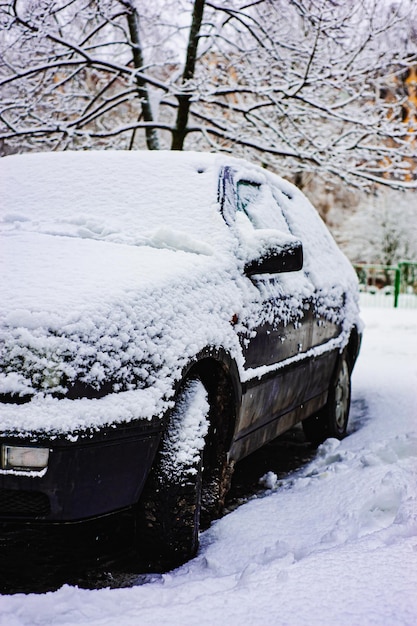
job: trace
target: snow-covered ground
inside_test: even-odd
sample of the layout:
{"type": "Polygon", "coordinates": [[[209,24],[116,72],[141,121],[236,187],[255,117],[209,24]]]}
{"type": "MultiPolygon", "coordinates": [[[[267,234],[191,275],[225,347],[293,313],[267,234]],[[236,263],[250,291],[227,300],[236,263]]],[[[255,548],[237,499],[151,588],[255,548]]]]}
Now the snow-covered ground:
{"type": "Polygon", "coordinates": [[[417,310],[373,309],[362,311],[366,327],[361,355],[354,373],[351,435],[342,442],[327,440],[311,462],[280,482],[272,473],[266,476],[266,491],[215,523],[202,535],[200,554],[192,561],[167,575],[150,577],[148,583],[122,589],[85,590],[66,585],[54,593],[0,596],[0,626],[40,625],[92,625],[109,626],[152,625],[264,625],[319,626],[416,625],[417,618],[417,310]]]}

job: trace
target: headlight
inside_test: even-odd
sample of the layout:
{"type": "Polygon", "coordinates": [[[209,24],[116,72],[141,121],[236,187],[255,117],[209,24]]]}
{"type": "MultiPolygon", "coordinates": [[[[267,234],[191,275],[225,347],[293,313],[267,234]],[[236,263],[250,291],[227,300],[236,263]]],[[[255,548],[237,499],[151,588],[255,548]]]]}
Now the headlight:
{"type": "Polygon", "coordinates": [[[47,468],[49,457],[49,449],[45,448],[17,446],[1,445],[1,468],[7,470],[38,471],[47,468]]]}

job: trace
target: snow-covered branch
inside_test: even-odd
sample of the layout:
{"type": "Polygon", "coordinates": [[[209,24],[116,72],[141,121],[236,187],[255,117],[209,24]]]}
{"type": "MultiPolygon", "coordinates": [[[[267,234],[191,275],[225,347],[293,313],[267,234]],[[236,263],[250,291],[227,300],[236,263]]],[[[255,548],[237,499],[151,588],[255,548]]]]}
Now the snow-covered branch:
{"type": "Polygon", "coordinates": [[[136,0],[74,0],[70,2],[6,0],[0,6],[0,19],[3,26],[0,36],[0,145],[5,153],[12,151],[92,147],[206,149],[226,150],[246,156],[252,152],[279,172],[314,171],[334,175],[356,185],[378,181],[386,185],[416,187],[417,120],[415,86],[408,71],[417,63],[417,6],[413,0],[382,3],[376,0],[230,0],[226,3],[213,0],[161,0],[157,3],[140,3],[136,0]]]}

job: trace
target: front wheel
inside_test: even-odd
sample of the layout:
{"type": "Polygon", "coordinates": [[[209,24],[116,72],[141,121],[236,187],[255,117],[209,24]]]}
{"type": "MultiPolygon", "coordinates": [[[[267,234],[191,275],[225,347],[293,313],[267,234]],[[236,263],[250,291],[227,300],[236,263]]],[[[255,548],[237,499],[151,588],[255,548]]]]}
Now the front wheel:
{"type": "Polygon", "coordinates": [[[342,356],[332,384],[329,389],[328,399],[326,404],[317,414],[310,417],[303,421],[303,427],[306,439],[316,446],[323,442],[326,438],[333,438],[342,439],[346,434],[350,408],[351,390],[350,369],[346,354],[342,356]]]}
{"type": "Polygon", "coordinates": [[[140,502],[138,516],[139,549],[152,571],[165,571],[179,565],[194,556],[198,547],[202,486],[202,458],[208,426],[208,416],[209,407],[205,388],[199,379],[190,379],[185,382],[177,398],[176,405],[170,416],[167,428],[140,502]]]}

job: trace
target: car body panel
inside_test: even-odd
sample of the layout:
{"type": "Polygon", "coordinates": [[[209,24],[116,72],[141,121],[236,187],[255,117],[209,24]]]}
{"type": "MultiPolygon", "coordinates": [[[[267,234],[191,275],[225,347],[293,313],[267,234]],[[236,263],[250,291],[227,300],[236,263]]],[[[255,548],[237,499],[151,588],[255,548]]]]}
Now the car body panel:
{"type": "Polygon", "coordinates": [[[237,429],[238,434],[233,443],[230,457],[238,459],[252,452],[300,421],[313,413],[324,405],[327,399],[328,386],[335,368],[338,357],[338,351],[334,350],[313,358],[304,358],[287,365],[283,364],[278,371],[273,371],[259,379],[253,379],[244,385],[237,429]]]}

